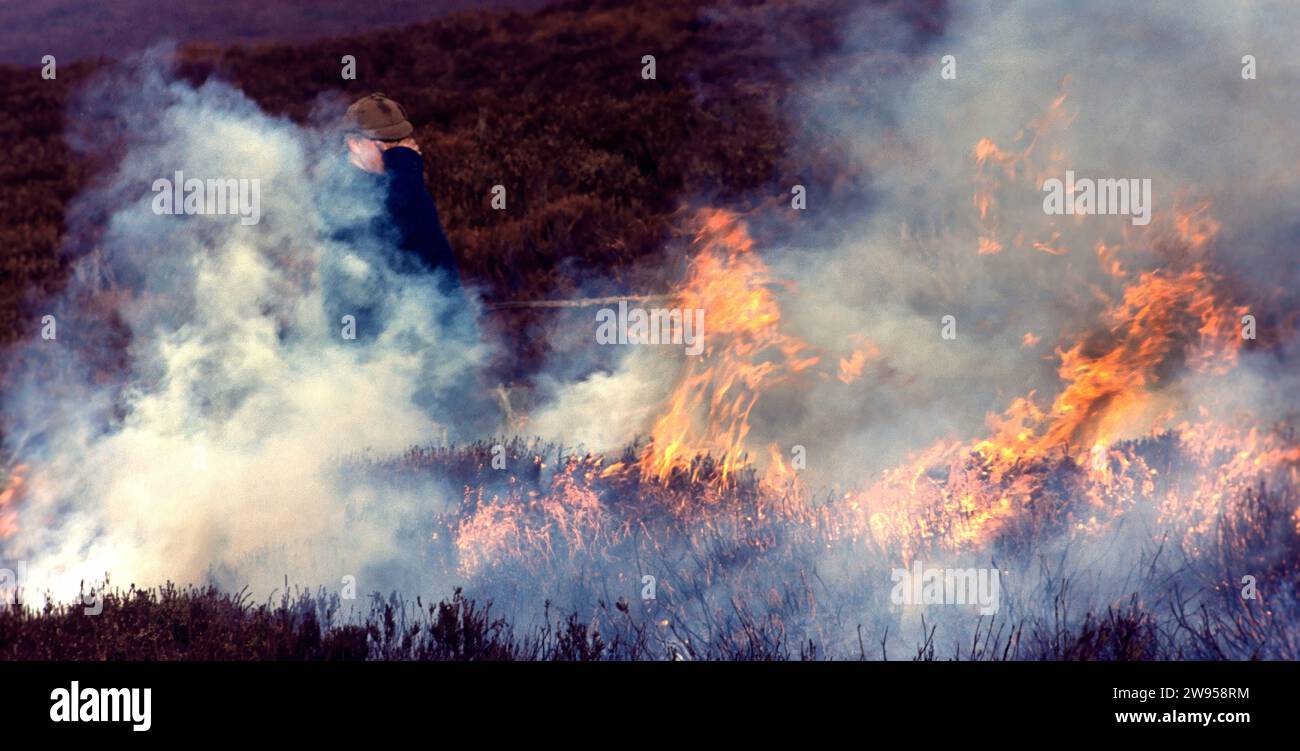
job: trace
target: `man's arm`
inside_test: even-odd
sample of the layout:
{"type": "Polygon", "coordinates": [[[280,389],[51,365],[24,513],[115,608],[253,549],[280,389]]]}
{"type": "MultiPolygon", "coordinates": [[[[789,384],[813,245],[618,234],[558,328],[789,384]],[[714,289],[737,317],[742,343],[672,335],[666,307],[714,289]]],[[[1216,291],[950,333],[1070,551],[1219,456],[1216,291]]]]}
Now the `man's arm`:
{"type": "Polygon", "coordinates": [[[394,146],[382,152],[385,171],[390,181],[387,202],[389,213],[399,233],[401,250],[418,255],[431,270],[444,272],[453,286],[459,286],[460,280],[456,258],[442,228],[434,201],[427,191],[423,178],[423,158],[417,151],[405,146],[394,146]]]}

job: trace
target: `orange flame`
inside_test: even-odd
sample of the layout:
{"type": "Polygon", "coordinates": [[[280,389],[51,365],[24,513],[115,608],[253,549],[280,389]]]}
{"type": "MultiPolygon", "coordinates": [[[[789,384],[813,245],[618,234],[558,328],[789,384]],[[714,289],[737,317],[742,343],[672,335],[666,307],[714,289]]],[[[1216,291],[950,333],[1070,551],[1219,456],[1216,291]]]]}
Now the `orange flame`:
{"type": "MultiPolygon", "coordinates": [[[[1016,134],[1014,141],[1019,148],[1002,149],[992,138],[984,137],[977,142],[972,152],[975,170],[973,203],[981,229],[977,239],[977,255],[997,254],[1003,250],[998,194],[1006,184],[1022,181],[1032,182],[1035,189],[1040,189],[1048,175],[1063,171],[1064,156],[1059,150],[1048,148],[1052,136],[1070,126],[1076,115],[1066,108],[1067,95],[1064,91],[1069,79],[1061,81],[1062,92],[1048,104],[1044,111],[1016,134]]],[[[1067,251],[1056,243],[1061,234],[1055,231],[1050,238],[1032,243],[1034,249],[1054,255],[1062,255],[1067,251]]],[[[1014,237],[1016,247],[1024,242],[1023,230],[1014,237]]]]}
{"type": "Polygon", "coordinates": [[[16,506],[21,497],[25,480],[25,476],[29,469],[29,465],[22,464],[13,468],[4,490],[0,494],[0,541],[12,536],[18,531],[16,506]]]}
{"type": "MultiPolygon", "coordinates": [[[[1160,523],[1177,522],[1186,551],[1206,543],[1205,535],[1262,475],[1278,472],[1300,481],[1300,448],[1293,434],[1261,429],[1247,416],[1241,425],[1216,422],[1205,405],[1187,405],[1168,381],[1179,368],[1216,376],[1236,366],[1242,344],[1236,324],[1245,310],[1231,299],[1223,279],[1209,268],[1203,251],[1215,242],[1221,227],[1204,200],[1163,212],[1146,227],[1124,230],[1124,245],[1087,238],[1109,283],[1121,285],[1114,296],[1093,284],[1086,289],[1104,302],[1098,327],[1065,335],[1056,348],[1060,386],[1046,407],[1030,392],[988,419],[989,433],[981,440],[936,442],[834,504],[808,504],[779,445],[769,445],[764,496],[794,500],[754,514],[775,513],[827,537],[867,541],[907,560],[926,549],[960,550],[987,544],[1005,534],[1032,535],[1051,527],[1086,536],[1102,535],[1142,498],[1154,501],[1160,523]],[[1180,445],[1179,481],[1169,483],[1129,439],[1156,437],[1180,445]],[[1118,256],[1134,240],[1159,256],[1158,269],[1125,268],[1118,256]]],[[[750,413],[765,390],[817,363],[806,344],[779,331],[781,316],[767,272],[740,217],[726,210],[700,212],[697,253],[677,305],[706,310],[706,351],[687,363],[637,465],[643,478],[663,482],[679,472],[693,480],[727,478],[746,465],[750,413]],[[705,453],[718,460],[719,473],[704,479],[694,457],[705,453]]],[[[598,533],[616,534],[581,484],[566,483],[559,502],[532,499],[520,509],[480,505],[484,528],[465,531],[487,548],[504,535],[518,548],[549,549],[555,532],[565,531],[568,549],[584,549],[598,533]],[[548,521],[527,527],[523,516],[541,510],[548,521]],[[590,529],[573,526],[580,518],[590,529]]],[[[998,253],[996,190],[1002,177],[1040,180],[1046,168],[1058,165],[1062,156],[1048,147],[1048,130],[1069,124],[1063,93],[1016,139],[1026,144],[1018,151],[1004,151],[988,138],[976,143],[976,208],[982,221],[979,253],[998,253]]],[[[696,488],[674,491],[661,485],[640,492],[682,515],[702,514],[696,488]]],[[[849,355],[838,358],[838,381],[853,384],[880,351],[863,338],[849,355]]],[[[1071,249],[1056,231],[1030,246],[1057,256],[1071,249]]],[[[614,480],[628,469],[621,462],[588,474],[614,480]]],[[[1022,336],[1022,348],[1031,349],[1052,334],[1030,331],[1022,336]]],[[[707,513],[722,519],[729,510],[712,506],[707,513]]],[[[1021,247],[1026,229],[1010,233],[1021,247]]],[[[1291,518],[1300,532],[1299,508],[1291,518]]]]}
{"type": "Polygon", "coordinates": [[[837,379],[843,383],[849,384],[861,377],[866,364],[880,355],[880,348],[873,342],[861,336],[856,336],[852,339],[858,343],[848,358],[840,358],[837,379]]]}
{"type": "Polygon", "coordinates": [[[694,458],[707,455],[715,460],[718,480],[724,484],[747,463],[746,439],[750,430],[749,417],[763,390],[818,363],[819,358],[810,354],[807,344],[780,332],[780,309],[772,292],[767,267],[756,252],[745,222],[731,211],[706,209],[695,218],[700,228],[694,244],[698,249],[683,287],[676,297],[676,307],[705,311],[705,346],[702,354],[685,362],[683,375],[651,432],[651,442],[640,462],[642,477],[665,482],[675,471],[684,470],[697,480],[702,468],[694,458]]]}

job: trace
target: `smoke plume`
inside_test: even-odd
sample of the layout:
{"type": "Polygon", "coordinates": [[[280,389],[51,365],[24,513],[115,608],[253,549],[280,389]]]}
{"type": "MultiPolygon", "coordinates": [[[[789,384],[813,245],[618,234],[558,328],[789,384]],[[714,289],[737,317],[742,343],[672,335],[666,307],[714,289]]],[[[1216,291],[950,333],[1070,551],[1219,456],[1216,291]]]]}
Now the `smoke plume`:
{"type": "MultiPolygon", "coordinates": [[[[482,427],[484,416],[450,397],[477,386],[476,372],[486,355],[465,300],[441,294],[432,276],[395,273],[392,250],[377,233],[337,240],[339,227],[364,226],[380,204],[376,186],[341,188],[349,179],[338,133],[325,124],[305,127],[266,114],[234,88],[216,81],[194,87],[171,76],[165,51],[156,51],[89,84],[71,116],[83,126],[69,138],[92,156],[114,149],[120,156],[113,170],[71,205],[68,236],[78,242],[95,236],[94,248],[80,260],[72,286],[49,310],[59,323],[55,340],[34,339],[18,357],[31,364],[4,399],[10,451],[31,468],[16,534],[6,542],[6,558],[28,561],[28,592],[50,591],[59,599],[110,574],[115,584],[212,581],[265,593],[285,579],[303,585],[331,584],[407,554],[393,542],[413,501],[401,492],[375,493],[339,477],[340,460],[359,454],[388,455],[419,443],[464,437],[459,428],[482,427]],[[154,213],[152,184],[177,172],[199,179],[246,179],[260,182],[260,222],[249,226],[233,215],[180,216],[154,213]],[[91,307],[108,307],[127,336],[124,368],[103,369],[114,345],[104,327],[86,334],[91,307]],[[356,338],[343,336],[348,314],[355,318],[356,338]],[[119,129],[92,133],[93,124],[106,122],[119,129]],[[123,134],[110,145],[106,132],[123,134]]],[[[435,507],[443,488],[430,487],[420,496],[435,507]]],[[[323,102],[321,123],[342,113],[323,102]]]]}

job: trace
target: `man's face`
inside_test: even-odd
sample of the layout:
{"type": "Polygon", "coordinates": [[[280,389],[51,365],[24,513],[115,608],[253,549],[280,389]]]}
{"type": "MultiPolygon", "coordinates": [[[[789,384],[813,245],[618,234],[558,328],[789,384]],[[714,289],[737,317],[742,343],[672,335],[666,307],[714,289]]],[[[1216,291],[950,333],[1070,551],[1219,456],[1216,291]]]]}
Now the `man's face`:
{"type": "Polygon", "coordinates": [[[384,167],[382,158],[383,142],[361,136],[348,135],[346,140],[350,154],[349,158],[352,164],[365,171],[376,174],[384,173],[384,167]]]}

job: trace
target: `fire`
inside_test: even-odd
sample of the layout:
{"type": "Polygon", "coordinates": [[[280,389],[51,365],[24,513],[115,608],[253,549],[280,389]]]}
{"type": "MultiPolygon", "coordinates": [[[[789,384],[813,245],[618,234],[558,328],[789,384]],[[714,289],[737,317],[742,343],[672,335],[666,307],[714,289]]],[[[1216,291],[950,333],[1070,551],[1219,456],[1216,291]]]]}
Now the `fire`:
{"type": "Polygon", "coordinates": [[[1179,238],[1190,250],[1200,250],[1213,241],[1219,234],[1221,227],[1221,223],[1208,213],[1211,205],[1208,200],[1202,200],[1195,203],[1192,207],[1184,210],[1175,206],[1173,222],[1179,238]]]}
{"type": "MultiPolygon", "coordinates": [[[[672,580],[706,588],[720,582],[764,603],[776,595],[762,562],[783,560],[793,549],[845,551],[842,560],[896,563],[937,556],[1027,561],[1044,549],[1103,550],[1112,538],[1131,545],[1140,534],[1161,550],[1170,544],[1186,562],[1223,561],[1224,545],[1286,525],[1300,535],[1300,513],[1293,490],[1300,478],[1300,446],[1293,432],[1267,427],[1253,415],[1216,416],[1218,405],[1192,402],[1177,376],[1191,372],[1208,381],[1232,372],[1241,356],[1240,316],[1246,312],[1210,259],[1221,228],[1207,200],[1178,200],[1142,227],[1104,225],[1117,235],[1086,235],[1104,223],[1005,227],[1001,191],[1041,186],[1044,174],[1061,170],[1064,156],[1052,147],[1054,131],[1070,123],[1063,93],[1005,149],[984,138],[974,148],[978,253],[988,256],[1010,248],[1040,251],[1023,258],[1042,267],[1058,263],[1061,292],[1089,300],[1090,311],[1054,330],[1048,320],[1029,321],[1019,343],[1025,358],[1051,350],[1057,362],[1055,385],[1011,399],[976,436],[951,436],[911,453],[906,460],[824,500],[798,478],[798,454],[773,442],[755,451],[750,421],[760,400],[774,388],[817,374],[828,388],[872,388],[867,371],[884,353],[861,335],[830,360],[829,372],[809,372],[820,361],[815,349],[784,331],[773,281],[741,216],[711,209],[697,215],[694,255],[674,307],[705,310],[705,352],[686,360],[642,451],[625,453],[618,461],[571,461],[538,487],[512,486],[497,496],[471,487],[455,523],[459,564],[467,575],[519,564],[543,581],[579,577],[609,561],[654,561],[672,580]],[[1281,485],[1282,516],[1261,520],[1257,499],[1265,482],[1281,485]],[[767,455],[760,481],[749,483],[750,455],[767,455]],[[1095,273],[1074,280],[1067,275],[1084,267],[1095,273]],[[699,578],[682,567],[699,564],[699,578]]],[[[690,613],[658,604],[655,623],[685,622],[690,613]]]]}
{"type": "Polygon", "coordinates": [[[982,236],[978,239],[977,253],[980,255],[989,255],[999,253],[1004,247],[998,242],[988,237],[982,236]]]}
{"type": "Polygon", "coordinates": [[[1218,278],[1197,264],[1182,272],[1162,270],[1143,273],[1125,289],[1120,301],[1105,313],[1102,342],[1080,341],[1057,351],[1062,387],[1048,408],[1040,407],[1033,393],[1015,400],[1001,415],[990,416],[991,436],[970,444],[937,443],[908,464],[888,472],[858,498],[866,513],[863,523],[879,541],[891,541],[909,551],[922,544],[936,543],[950,550],[987,542],[1018,516],[1030,514],[1050,477],[1077,476],[1080,495],[1095,501],[1083,528],[1096,531],[1104,518],[1120,513],[1141,491],[1152,492],[1154,478],[1140,459],[1109,448],[1116,441],[1176,430],[1184,445],[1200,459],[1195,494],[1166,498],[1162,510],[1166,516],[1190,515],[1207,524],[1229,496],[1226,488],[1243,488],[1258,472],[1296,463],[1300,449],[1273,435],[1263,442],[1254,427],[1243,433],[1209,423],[1168,425],[1171,409],[1160,392],[1162,369],[1177,361],[1201,372],[1224,373],[1235,364],[1240,344],[1230,311],[1240,312],[1216,291],[1218,278]],[[1235,459],[1225,466],[1215,461],[1214,445],[1232,449],[1235,459]]]}
{"type": "Polygon", "coordinates": [[[705,311],[705,349],[701,356],[688,358],[665,410],[651,429],[651,441],[639,463],[643,478],[665,482],[677,471],[684,471],[694,481],[704,468],[695,458],[708,455],[716,462],[716,478],[724,485],[748,464],[746,440],[750,430],[750,415],[764,390],[819,363],[819,357],[812,354],[807,344],[780,331],[781,312],[771,288],[772,281],[743,220],[731,211],[707,210],[695,217],[700,228],[695,239],[696,252],[684,284],[676,296],[677,308],[705,311]]]}
{"type": "Polygon", "coordinates": [[[30,468],[28,464],[22,464],[13,468],[4,489],[0,494],[0,541],[12,536],[18,531],[16,506],[22,494],[26,475],[30,468]]]}
{"type": "Polygon", "coordinates": [[[1184,272],[1149,271],[1125,289],[1121,302],[1105,314],[1106,337],[1111,343],[1101,350],[1082,340],[1057,353],[1061,361],[1058,373],[1065,385],[1046,412],[1039,409],[1030,397],[1016,400],[1002,416],[990,418],[995,435],[975,445],[975,450],[1002,467],[1017,460],[1037,457],[1064,446],[1085,449],[1099,441],[1106,442],[1127,432],[1141,434],[1155,425],[1141,424],[1145,408],[1155,403],[1152,390],[1160,381],[1159,368],[1177,354],[1196,370],[1223,372],[1235,363],[1240,341],[1233,326],[1233,318],[1221,311],[1238,310],[1222,302],[1213,289],[1216,278],[1197,265],[1184,272]]]}
{"type": "Polygon", "coordinates": [[[1098,242],[1095,247],[1100,265],[1104,272],[1115,278],[1124,278],[1127,274],[1123,266],[1122,262],[1117,259],[1116,256],[1121,247],[1117,244],[1108,245],[1103,242],[1098,242]]]}
{"type": "MultiPolygon", "coordinates": [[[[1225,281],[1202,260],[1222,228],[1207,200],[1181,201],[1137,237],[1125,237],[1163,259],[1164,267],[1133,273],[1119,260],[1122,244],[1094,243],[1102,271],[1125,286],[1101,314],[1100,325],[1056,347],[1061,386],[1048,406],[1042,406],[1033,392],[1013,400],[1004,412],[989,416],[990,436],[973,442],[940,441],[849,498],[857,516],[844,521],[843,530],[901,549],[905,558],[927,545],[952,550],[984,545],[1048,511],[1044,499],[1063,493],[1047,483],[1068,486],[1070,498],[1087,498],[1087,506],[1068,510],[1063,524],[1082,534],[1098,534],[1141,498],[1157,497],[1161,520],[1186,530],[1183,544],[1191,549],[1259,477],[1289,472],[1293,482],[1300,453],[1293,436],[1247,424],[1232,427],[1211,421],[1203,405],[1196,421],[1178,418],[1190,408],[1165,386],[1166,375],[1180,369],[1220,376],[1234,369],[1243,343],[1236,323],[1248,309],[1231,301],[1225,281]],[[1181,473],[1194,479],[1173,485],[1133,447],[1132,439],[1172,437],[1191,460],[1181,473]]],[[[1033,135],[1021,151],[1003,150],[986,137],[973,150],[977,177],[974,198],[981,225],[978,253],[987,254],[1003,249],[997,238],[996,194],[1006,180],[1032,180],[1041,186],[1042,160],[1033,156],[1049,126],[1069,124],[1061,96],[1026,130],[1033,135]]],[[[1035,249],[1057,256],[1069,252],[1057,230],[1048,239],[1031,243],[1035,249]]],[[[1026,332],[1021,348],[1033,348],[1042,338],[1026,332]]],[[[1068,498],[1060,497],[1058,508],[1069,508],[1068,498]]],[[[1046,163],[1058,161],[1053,151],[1046,163]]]]}
{"type": "MultiPolygon", "coordinates": [[[[989,435],[974,441],[939,441],[846,498],[839,510],[825,512],[816,522],[834,534],[897,547],[906,556],[928,545],[954,550],[983,545],[1026,524],[1032,529],[1047,516],[1080,534],[1098,534],[1142,498],[1158,497],[1162,521],[1178,521],[1191,537],[1202,531],[1259,475],[1285,470],[1295,473],[1300,451],[1292,437],[1253,426],[1231,427],[1213,422],[1204,411],[1193,421],[1167,378],[1180,370],[1219,376],[1235,368],[1242,342],[1236,323],[1247,309],[1231,300],[1226,282],[1205,263],[1203,251],[1215,241],[1221,229],[1208,201],[1178,201],[1160,220],[1121,243],[1091,242],[1105,275],[1122,286],[1112,299],[1095,286],[1092,294],[1107,301],[1096,323],[1057,344],[1059,388],[1046,405],[1032,391],[988,418],[989,435]],[[1173,487],[1134,445],[1171,438],[1191,456],[1189,485],[1173,487]],[[1131,244],[1165,259],[1161,266],[1144,271],[1127,269],[1118,255],[1131,244]],[[1055,510],[1042,499],[1065,492],[1055,510]]],[[[743,466],[751,411],[764,390],[816,363],[805,344],[779,331],[780,315],[766,271],[741,220],[726,211],[704,211],[696,259],[680,297],[682,307],[699,306],[709,311],[713,337],[707,356],[691,362],[652,432],[653,443],[641,459],[642,478],[664,481],[675,471],[690,469],[691,480],[700,479],[696,455],[718,456],[724,479],[743,466]]],[[[986,137],[973,150],[977,176],[974,203],[983,225],[979,253],[998,253],[995,191],[1003,179],[1042,182],[1043,175],[1061,165],[1062,155],[1049,147],[1049,134],[1071,122],[1064,92],[1018,136],[1019,150],[1003,150],[986,137]]],[[[839,359],[838,381],[851,385],[880,350],[864,338],[850,355],[839,359]]],[[[781,489],[794,475],[776,444],[769,446],[765,485],[781,489]]],[[[1058,257],[1070,249],[1056,229],[1046,238],[1029,246],[1058,257]]],[[[1042,335],[1028,331],[1020,344],[1028,350],[1042,342],[1042,335]]]]}
{"type": "Polygon", "coordinates": [[[786,464],[778,444],[774,443],[769,445],[769,457],[768,466],[764,478],[764,484],[773,488],[781,488],[796,480],[795,473],[786,464]]]}
{"type": "MultiPolygon", "coordinates": [[[[1120,529],[1147,532],[1157,544],[1169,540],[1190,557],[1211,555],[1227,536],[1223,524],[1255,524],[1250,496],[1263,481],[1300,481],[1300,447],[1293,433],[1263,427],[1250,414],[1228,422],[1213,420],[1211,405],[1185,403],[1172,376],[1185,370],[1216,378],[1236,368],[1242,343],[1236,325],[1243,310],[1227,291],[1231,287],[1194,250],[1211,241],[1219,226],[1202,203],[1190,209],[1171,211],[1142,238],[1171,260],[1154,269],[1127,271],[1118,265],[1119,246],[1094,245],[1117,291],[1089,290],[1106,301],[1092,324],[1061,334],[1055,349],[1059,385],[1047,402],[1031,391],[988,418],[989,429],[982,439],[939,441],[828,503],[815,503],[809,488],[796,481],[796,466],[778,444],[769,444],[763,479],[749,490],[732,481],[747,464],[751,411],[768,388],[806,372],[819,361],[808,345],[780,331],[781,314],[766,270],[740,217],[721,211],[704,212],[691,271],[678,297],[680,307],[704,307],[709,326],[704,355],[688,360],[645,449],[635,463],[571,462],[542,490],[517,489],[485,500],[482,489],[470,490],[456,536],[462,569],[472,575],[500,560],[522,561],[536,572],[579,570],[627,550],[644,557],[712,561],[720,546],[734,557],[777,550],[778,540],[793,538],[824,548],[836,545],[902,562],[930,555],[1035,551],[1044,538],[1101,541],[1120,529]],[[715,458],[714,472],[704,472],[701,454],[715,458]]],[[[837,382],[854,386],[881,348],[860,336],[849,354],[838,359],[837,382]]],[[[1052,334],[1027,331],[1021,345],[1032,349],[1052,334]]],[[[1300,509],[1287,508],[1285,521],[1300,534],[1300,509]]]]}
{"type": "MultiPolygon", "coordinates": [[[[1051,101],[1039,116],[1033,119],[1014,136],[1015,147],[1003,149],[990,137],[979,138],[972,151],[975,173],[972,199],[980,229],[977,239],[977,255],[999,254],[1004,248],[1003,235],[998,196],[1004,185],[1020,182],[1028,183],[1037,191],[1049,175],[1063,170],[1065,154],[1048,146],[1056,134],[1070,126],[1077,115],[1066,106],[1068,79],[1061,82],[1061,93],[1051,101]]],[[[1050,237],[1030,243],[1034,249],[1053,255],[1060,255],[1068,251],[1059,245],[1060,231],[1054,231],[1050,237]]],[[[1018,247],[1024,244],[1025,239],[1023,230],[1013,236],[1014,245],[1018,247]]]]}
{"type": "Polygon", "coordinates": [[[1063,255],[1068,252],[1068,248],[1061,247],[1056,244],[1060,237],[1060,232],[1053,232],[1049,240],[1045,241],[1037,241],[1033,243],[1033,249],[1052,255],[1063,255]]]}
{"type": "MultiPolygon", "coordinates": [[[[1205,200],[1184,207],[1177,204],[1138,241],[1170,260],[1161,268],[1132,273],[1118,260],[1121,244],[1094,243],[1103,271],[1124,286],[1100,314],[1099,324],[1056,346],[1061,387],[1045,406],[1033,391],[988,418],[989,435],[976,441],[940,441],[846,498],[845,505],[818,522],[836,534],[898,547],[906,556],[930,544],[952,550],[981,545],[1041,514],[1049,478],[1070,478],[1075,497],[1088,501],[1062,521],[1082,533],[1097,534],[1141,497],[1156,493],[1162,477],[1128,446],[1134,439],[1173,434],[1197,460],[1195,492],[1162,499],[1163,517],[1183,520],[1191,530],[1201,529],[1252,476],[1296,464],[1300,449],[1279,435],[1175,419],[1187,409],[1166,387],[1167,374],[1181,368],[1219,376],[1235,367],[1242,342],[1235,323],[1246,310],[1225,295],[1226,283],[1199,258],[1221,229],[1205,200]],[[1208,445],[1231,447],[1235,460],[1222,465],[1208,445]]],[[[682,307],[699,306],[709,311],[712,339],[705,357],[689,362],[641,460],[642,478],[664,481],[676,470],[700,480],[699,454],[716,457],[724,480],[745,465],[750,413],[765,389],[817,363],[805,344],[779,331],[780,311],[769,289],[771,281],[740,218],[726,211],[704,211],[692,272],[679,296],[682,307]]],[[[1028,130],[1032,135],[1022,150],[1008,153],[986,138],[974,149],[977,171],[991,164],[1008,179],[1033,175],[1033,155],[1048,128],[1068,123],[1062,94],[1028,130]]],[[[839,358],[838,381],[851,385],[881,350],[863,337],[848,356],[839,358]]],[[[776,444],[769,446],[764,485],[783,488],[795,476],[776,444]]],[[[1069,252],[1057,230],[1031,246],[1055,256],[1069,252]]],[[[975,202],[982,219],[997,205],[989,182],[977,188],[975,202]]],[[[1042,342],[1042,335],[1028,331],[1020,342],[1028,350],[1042,342]]],[[[1002,244],[984,236],[980,253],[997,252],[1002,244]]]]}
{"type": "Polygon", "coordinates": [[[852,383],[861,377],[866,364],[880,355],[881,350],[875,343],[861,336],[853,337],[857,345],[848,358],[840,358],[837,379],[843,383],[848,384],[852,383]]]}
{"type": "Polygon", "coordinates": [[[462,571],[471,572],[508,555],[549,559],[562,547],[571,555],[596,552],[609,545],[618,530],[610,515],[590,486],[589,462],[575,459],[568,462],[556,476],[547,493],[528,492],[486,497],[482,488],[467,490],[467,502],[475,511],[459,518],[454,538],[462,571]]]}

